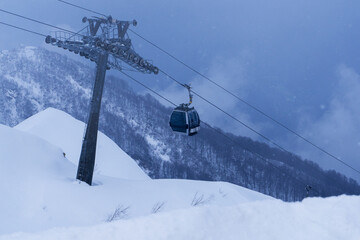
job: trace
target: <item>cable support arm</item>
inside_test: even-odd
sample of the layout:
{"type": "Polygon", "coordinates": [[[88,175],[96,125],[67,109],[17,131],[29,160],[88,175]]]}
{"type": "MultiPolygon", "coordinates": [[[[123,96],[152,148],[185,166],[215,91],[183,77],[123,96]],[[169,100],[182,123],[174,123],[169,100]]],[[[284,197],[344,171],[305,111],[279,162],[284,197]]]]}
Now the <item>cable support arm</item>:
{"type": "Polygon", "coordinates": [[[120,62],[124,62],[136,70],[143,73],[151,73],[158,74],[159,69],[148,61],[143,58],[137,53],[132,48],[131,40],[126,36],[126,32],[130,24],[135,25],[137,24],[136,20],[130,21],[117,21],[110,16],[106,18],[88,18],[84,17],[82,21],[84,22],[88,22],[89,33],[85,34],[78,34],[82,31],[72,34],[65,32],[55,32],[51,37],[50,35],[45,38],[45,42],[49,44],[63,48],[80,55],[93,61],[96,61],[100,53],[108,53],[111,57],[108,62],[108,69],[113,68],[118,70],[122,70],[122,66],[120,62]]]}
{"type": "Polygon", "coordinates": [[[185,105],[187,106],[190,106],[192,103],[193,98],[193,94],[191,92],[191,84],[183,84],[184,87],[188,90],[189,96],[189,103],[185,105]]]}

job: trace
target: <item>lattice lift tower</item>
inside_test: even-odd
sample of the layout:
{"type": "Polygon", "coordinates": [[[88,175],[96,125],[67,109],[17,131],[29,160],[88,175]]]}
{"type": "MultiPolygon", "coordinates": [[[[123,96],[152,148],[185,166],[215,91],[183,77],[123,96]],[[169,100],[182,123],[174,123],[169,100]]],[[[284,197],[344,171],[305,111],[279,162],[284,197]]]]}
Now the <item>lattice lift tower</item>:
{"type": "Polygon", "coordinates": [[[87,28],[78,33],[60,32],[62,31],[55,32],[51,35],[47,36],[45,40],[46,43],[66,49],[90,60],[96,62],[97,68],[88,121],[84,138],[77,172],[77,179],[85,182],[91,185],[95,163],[96,148],[99,118],[101,102],[106,71],[111,68],[123,71],[123,63],[125,63],[137,71],[144,73],[151,73],[158,74],[159,69],[150,63],[135,52],[132,46],[131,41],[127,34],[127,30],[130,25],[137,26],[136,20],[130,21],[119,21],[110,16],[106,18],[91,17],[93,18],[84,17],[81,22],[88,23],[87,28]]]}

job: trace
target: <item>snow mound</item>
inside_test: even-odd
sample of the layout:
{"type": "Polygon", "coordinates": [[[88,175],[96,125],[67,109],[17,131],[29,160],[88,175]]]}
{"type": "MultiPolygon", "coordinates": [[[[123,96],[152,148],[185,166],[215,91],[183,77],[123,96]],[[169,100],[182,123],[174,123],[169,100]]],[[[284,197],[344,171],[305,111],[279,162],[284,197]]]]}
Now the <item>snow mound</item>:
{"type": "Polygon", "coordinates": [[[42,214],[43,207],[46,207],[46,199],[53,196],[50,195],[46,196],[43,190],[49,186],[54,185],[54,182],[65,182],[76,174],[76,169],[63,155],[60,149],[41,139],[30,134],[1,125],[0,126],[0,192],[2,197],[0,201],[0,233],[16,230],[25,222],[32,222],[35,215],[42,214]]]}
{"type": "Polygon", "coordinates": [[[10,179],[5,178],[6,176],[10,176],[15,179],[21,179],[25,182],[33,176],[34,174],[40,177],[45,177],[49,175],[53,175],[65,177],[69,177],[69,170],[73,170],[74,166],[66,159],[64,157],[60,148],[56,147],[44,140],[27,133],[2,125],[0,125],[0,159],[1,171],[6,171],[6,174],[0,174],[0,182],[6,186],[6,182],[10,179]]]}
{"type": "MultiPolygon", "coordinates": [[[[47,108],[47,109],[25,120],[13,128],[31,133],[46,140],[56,146],[62,148],[68,159],[77,166],[80,156],[83,136],[85,127],[84,123],[74,118],[65,112],[52,108],[47,108]]],[[[99,131],[98,136],[96,155],[96,161],[95,172],[102,175],[126,179],[141,180],[150,179],[135,162],[135,161],[120,148],[109,138],[99,131]]]]}
{"type": "Polygon", "coordinates": [[[274,200],[239,204],[234,206],[225,207],[213,206],[208,206],[178,210],[131,219],[118,221],[84,228],[52,229],[41,233],[27,234],[20,233],[6,236],[0,239],[13,240],[26,240],[35,239],[39,240],[58,239],[101,240],[124,239],[131,240],[148,239],[165,240],[169,239],[176,240],[191,239],[195,240],[212,239],[232,240],[245,239],[252,239],[301,240],[305,239],[332,240],[344,239],[351,240],[360,240],[360,218],[359,214],[360,206],[360,197],[339,196],[325,199],[308,199],[302,202],[292,203],[286,203],[279,200],[274,200]]]}
{"type": "MultiPolygon", "coordinates": [[[[69,155],[76,140],[75,134],[78,130],[73,125],[73,118],[68,124],[63,112],[50,109],[26,121],[16,128],[29,130],[44,136],[48,141],[26,132],[0,125],[0,191],[2,198],[0,198],[0,235],[21,232],[37,232],[56,227],[64,228],[86,226],[103,223],[110,219],[118,209],[127,210],[113,219],[124,218],[128,219],[181,209],[189,209],[205,205],[228,206],[236,204],[269,199],[273,198],[229,183],[181,180],[153,180],[146,178],[142,180],[133,180],[106,176],[96,173],[94,176],[95,182],[94,187],[75,180],[76,166],[63,155],[63,150],[51,144],[50,142],[64,143],[63,148],[69,155]],[[72,137],[66,138],[66,132],[70,132],[72,137]],[[59,124],[58,128],[51,126],[59,124]],[[62,136],[59,132],[65,132],[62,136]]],[[[105,144],[114,144],[109,141],[104,141],[103,150],[110,147],[105,144]]],[[[81,131],[84,125],[79,125],[81,131]]],[[[138,174],[130,169],[131,173],[138,174]]]]}

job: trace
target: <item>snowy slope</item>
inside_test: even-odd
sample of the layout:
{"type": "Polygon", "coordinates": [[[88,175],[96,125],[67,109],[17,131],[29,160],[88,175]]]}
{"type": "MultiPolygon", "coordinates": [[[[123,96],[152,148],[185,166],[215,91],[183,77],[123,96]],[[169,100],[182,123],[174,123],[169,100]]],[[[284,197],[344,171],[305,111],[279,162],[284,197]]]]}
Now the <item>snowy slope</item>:
{"type": "Polygon", "coordinates": [[[35,234],[16,234],[0,237],[1,240],[27,240],[34,239],[38,240],[67,239],[90,240],[111,240],[115,239],[138,240],[144,239],[153,240],[181,240],[185,239],[200,240],[219,240],[258,239],[289,240],[310,240],[314,239],[321,240],[360,240],[360,218],[359,214],[360,206],[360,197],[339,196],[325,199],[318,198],[310,199],[295,203],[287,203],[277,200],[273,200],[245,203],[227,207],[211,206],[205,206],[160,213],[127,220],[123,220],[84,228],[58,228],[35,234]]]}
{"type": "MultiPolygon", "coordinates": [[[[105,176],[95,172],[95,186],[90,186],[75,180],[76,165],[63,156],[63,150],[36,136],[26,132],[0,125],[0,190],[2,198],[0,198],[0,235],[18,232],[36,232],[56,227],[63,227],[86,226],[104,223],[117,208],[127,208],[126,213],[120,217],[132,218],[149,215],[154,212],[165,212],[180,209],[194,208],[194,205],[209,205],[226,206],[271,198],[262,194],[229,183],[219,182],[211,182],[180,180],[132,180],[105,176]]],[[[46,125],[52,118],[43,121],[44,127],[44,132],[51,131],[46,125]]],[[[71,137],[70,142],[77,139],[71,137]]]]}
{"type": "MultiPolygon", "coordinates": [[[[69,160],[77,165],[79,160],[81,150],[82,140],[84,132],[85,124],[62,111],[52,108],[47,108],[47,109],[25,120],[16,126],[14,128],[31,133],[44,139],[57,146],[61,147],[69,160]]],[[[126,179],[141,180],[150,179],[139,167],[130,156],[129,156],[122,150],[109,138],[99,131],[98,136],[98,141],[96,155],[96,162],[95,171],[103,175],[108,176],[126,179]]]]}

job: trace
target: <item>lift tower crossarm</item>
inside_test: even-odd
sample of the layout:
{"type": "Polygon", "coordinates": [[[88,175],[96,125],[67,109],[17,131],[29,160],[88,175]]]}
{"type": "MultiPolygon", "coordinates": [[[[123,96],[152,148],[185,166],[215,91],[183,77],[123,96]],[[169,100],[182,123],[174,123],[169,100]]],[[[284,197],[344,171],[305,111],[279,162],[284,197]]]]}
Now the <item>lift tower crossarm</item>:
{"type": "Polygon", "coordinates": [[[81,33],[74,34],[72,33],[61,31],[57,31],[46,37],[45,42],[52,45],[68,50],[93,61],[97,61],[99,52],[107,52],[110,57],[108,60],[107,69],[114,68],[118,70],[123,70],[121,63],[125,63],[137,71],[144,73],[151,73],[158,74],[159,69],[134,51],[131,40],[126,34],[130,25],[136,26],[137,24],[136,20],[130,21],[123,21],[115,20],[110,16],[107,18],[89,18],[85,17],[81,20],[85,23],[88,22],[88,26],[86,30],[81,33]]]}
{"type": "Polygon", "coordinates": [[[130,25],[137,26],[136,20],[130,21],[119,21],[110,16],[106,18],[100,18],[96,17],[90,18],[85,17],[81,20],[88,23],[86,30],[80,33],[56,32],[46,37],[45,42],[52,45],[66,49],[90,60],[96,62],[97,66],[96,76],[91,100],[89,116],[85,134],[83,141],[76,179],[83,181],[90,185],[92,184],[93,173],[95,164],[96,149],[98,128],[102,95],[105,80],[106,70],[113,68],[121,71],[123,68],[122,63],[125,63],[137,71],[150,74],[151,73],[158,74],[159,69],[144,59],[134,51],[130,39],[126,33],[130,25]]]}

